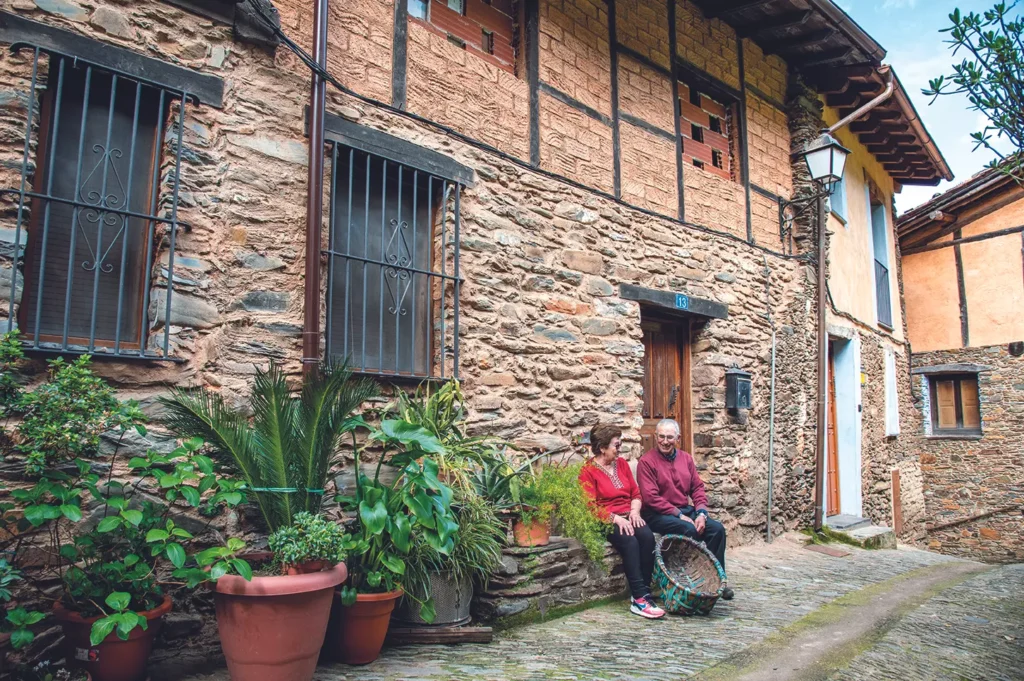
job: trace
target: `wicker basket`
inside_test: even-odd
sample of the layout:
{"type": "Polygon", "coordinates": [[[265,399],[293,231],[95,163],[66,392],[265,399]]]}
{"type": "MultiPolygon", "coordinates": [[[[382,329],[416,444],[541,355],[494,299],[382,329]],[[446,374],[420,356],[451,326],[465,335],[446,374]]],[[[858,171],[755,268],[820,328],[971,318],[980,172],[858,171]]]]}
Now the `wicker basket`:
{"type": "Polygon", "coordinates": [[[724,570],[705,544],[681,535],[657,535],[655,549],[655,565],[653,581],[662,605],[668,612],[687,615],[696,614],[706,615],[710,613],[726,585],[726,575],[724,570]]]}

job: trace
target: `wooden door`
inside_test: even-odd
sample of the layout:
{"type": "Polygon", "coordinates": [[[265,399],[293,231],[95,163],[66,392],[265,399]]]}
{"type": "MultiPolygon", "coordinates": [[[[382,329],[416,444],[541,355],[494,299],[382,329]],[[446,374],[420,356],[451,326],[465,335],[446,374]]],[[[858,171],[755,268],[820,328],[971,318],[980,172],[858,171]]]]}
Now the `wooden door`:
{"type": "Polygon", "coordinates": [[[644,423],[640,431],[643,451],[647,451],[655,446],[655,427],[662,418],[673,418],[680,424],[681,436],[679,446],[687,451],[693,451],[691,416],[689,320],[651,318],[645,315],[642,321],[644,351],[643,408],[644,423]]]}
{"type": "Polygon", "coordinates": [[[828,374],[827,449],[827,475],[826,479],[827,497],[826,516],[838,515],[840,511],[839,476],[838,463],[838,441],[836,423],[836,400],[835,377],[834,346],[829,342],[828,367],[828,374]]]}

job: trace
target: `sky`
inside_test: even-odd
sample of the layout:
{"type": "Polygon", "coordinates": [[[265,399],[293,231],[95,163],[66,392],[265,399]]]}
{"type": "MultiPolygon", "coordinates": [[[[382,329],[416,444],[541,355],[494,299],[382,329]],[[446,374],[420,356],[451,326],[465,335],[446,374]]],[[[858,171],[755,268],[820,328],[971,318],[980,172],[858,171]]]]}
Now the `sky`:
{"type": "Polygon", "coordinates": [[[912,100],[926,127],[934,139],[954,174],[953,183],[943,182],[937,187],[906,186],[896,198],[897,210],[902,213],[926,201],[936,193],[965,180],[985,166],[994,156],[986,149],[973,150],[974,144],[969,135],[984,128],[985,119],[980,112],[970,110],[966,96],[943,96],[933,103],[921,93],[930,79],[951,73],[953,63],[962,59],[960,54],[954,57],[946,34],[938,32],[950,25],[949,14],[958,6],[963,14],[971,10],[980,13],[994,5],[996,0],[838,0],[838,4],[888,52],[884,62],[892,65],[912,100]]]}

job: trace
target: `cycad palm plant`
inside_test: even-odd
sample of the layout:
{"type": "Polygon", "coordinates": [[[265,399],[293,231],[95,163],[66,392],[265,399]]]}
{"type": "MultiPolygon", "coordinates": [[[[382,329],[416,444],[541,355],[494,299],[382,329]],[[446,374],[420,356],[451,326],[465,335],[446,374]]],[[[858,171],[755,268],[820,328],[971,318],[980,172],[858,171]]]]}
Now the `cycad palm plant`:
{"type": "Polygon", "coordinates": [[[234,463],[255,498],[271,532],[291,525],[295,514],[300,512],[319,513],[328,476],[342,437],[363,423],[361,416],[351,416],[364,402],[377,394],[377,386],[369,379],[356,379],[346,367],[326,364],[304,378],[299,398],[293,397],[283,372],[275,363],[268,370],[257,372],[250,401],[251,421],[245,414],[226,405],[219,394],[204,390],[195,391],[177,390],[163,401],[168,410],[167,425],[181,437],[201,437],[220,455],[234,463]]]}

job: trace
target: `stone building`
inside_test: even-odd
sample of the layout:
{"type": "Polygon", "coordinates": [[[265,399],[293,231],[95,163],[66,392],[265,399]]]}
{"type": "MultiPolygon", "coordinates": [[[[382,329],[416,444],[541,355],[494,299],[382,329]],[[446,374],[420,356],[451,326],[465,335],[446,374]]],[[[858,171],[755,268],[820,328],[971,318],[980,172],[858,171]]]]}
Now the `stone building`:
{"type": "Polygon", "coordinates": [[[897,230],[903,254],[907,325],[912,349],[914,387],[922,424],[920,454],[927,508],[929,546],[937,550],[984,560],[1015,562],[1024,558],[1024,535],[1021,515],[1024,510],[1024,321],[1020,312],[1024,305],[1024,191],[1013,179],[995,170],[985,170],[900,217],[897,230]]]}
{"type": "MultiPolygon", "coordinates": [[[[559,449],[600,420],[624,425],[629,456],[637,457],[658,418],[677,417],[707,481],[712,507],[738,543],[764,533],[771,478],[775,528],[808,525],[815,501],[815,266],[811,190],[797,153],[818,131],[886,89],[878,68],[886,52],[829,0],[745,2],[606,0],[356,0],[329,4],[327,68],[334,82],[328,90],[320,308],[321,350],[385,381],[460,378],[470,399],[473,428],[530,448],[559,449]],[[734,367],[753,375],[750,409],[725,409],[725,372],[734,367]],[[775,361],[774,424],[770,424],[772,357],[775,361]],[[773,476],[769,476],[769,430],[774,427],[773,476]]],[[[297,375],[302,363],[309,70],[299,53],[312,44],[312,7],[298,0],[92,0],[6,0],[0,20],[0,115],[0,325],[17,326],[37,371],[54,354],[92,353],[96,370],[158,418],[155,398],[170,386],[203,386],[242,401],[255,370],[273,359],[297,375]]],[[[917,461],[891,423],[913,424],[891,199],[903,184],[934,184],[950,173],[898,83],[891,99],[838,134],[853,153],[845,187],[846,215],[831,200],[828,317],[835,358],[837,510],[914,532],[923,505],[917,461]],[[889,316],[884,317],[872,291],[886,291],[889,316]],[[885,289],[876,262],[890,271],[885,289]]]]}

